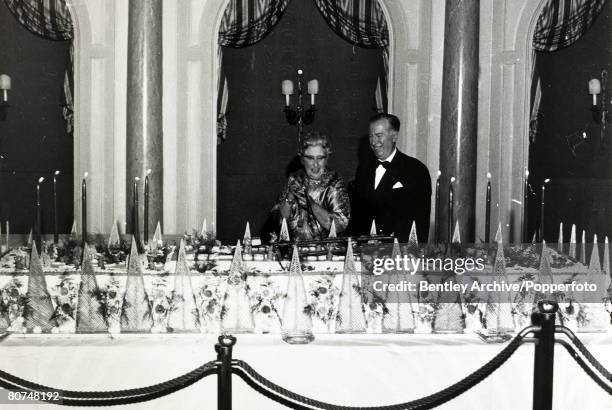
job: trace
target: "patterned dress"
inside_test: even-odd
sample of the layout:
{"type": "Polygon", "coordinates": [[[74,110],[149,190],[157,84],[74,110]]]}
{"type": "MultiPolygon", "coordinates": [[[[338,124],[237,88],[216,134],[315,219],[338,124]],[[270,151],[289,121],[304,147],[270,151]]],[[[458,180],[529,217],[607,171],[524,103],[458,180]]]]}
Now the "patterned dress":
{"type": "MultiPolygon", "coordinates": [[[[305,198],[306,194],[317,204],[329,212],[334,220],[337,234],[345,230],[348,224],[350,216],[350,204],[345,183],[341,176],[334,171],[325,170],[320,180],[313,180],[308,177],[303,169],[290,175],[277,203],[272,210],[279,219],[279,225],[282,220],[280,208],[291,192],[296,198],[305,198]]],[[[291,203],[291,214],[287,221],[289,232],[292,240],[300,240],[323,239],[328,237],[330,231],[319,223],[306,201],[299,199],[291,203]]]]}

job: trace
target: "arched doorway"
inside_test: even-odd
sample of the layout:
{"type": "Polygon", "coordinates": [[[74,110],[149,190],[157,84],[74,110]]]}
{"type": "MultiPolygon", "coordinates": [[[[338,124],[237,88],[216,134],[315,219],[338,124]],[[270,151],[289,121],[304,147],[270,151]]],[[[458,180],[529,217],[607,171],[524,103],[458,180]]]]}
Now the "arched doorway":
{"type": "MultiPolygon", "coordinates": [[[[315,120],[305,131],[319,131],[331,136],[335,150],[329,165],[340,172],[347,182],[351,180],[356,167],[360,141],[367,132],[367,119],[376,112],[375,90],[383,61],[383,50],[358,47],[351,45],[331,30],[313,1],[294,1],[289,3],[282,17],[271,33],[261,41],[249,47],[236,49],[223,48],[223,64],[229,83],[229,106],[227,140],[218,146],[217,189],[218,202],[217,213],[218,236],[223,240],[232,240],[242,235],[246,222],[250,221],[253,234],[265,236],[279,227],[266,223],[269,213],[286,179],[289,168],[294,165],[297,146],[297,128],[287,123],[282,112],[284,101],[280,93],[280,82],[284,79],[295,80],[295,71],[299,68],[304,69],[305,79],[318,78],[320,85],[315,120]]],[[[305,104],[309,102],[306,95],[305,104]]]]}

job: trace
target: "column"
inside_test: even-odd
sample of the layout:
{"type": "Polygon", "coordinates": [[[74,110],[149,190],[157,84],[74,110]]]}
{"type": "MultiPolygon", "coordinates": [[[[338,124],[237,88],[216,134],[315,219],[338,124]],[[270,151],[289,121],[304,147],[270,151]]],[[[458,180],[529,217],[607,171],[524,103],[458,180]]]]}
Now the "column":
{"type": "Polygon", "coordinates": [[[450,177],[455,177],[454,188],[454,219],[452,225],[454,230],[455,220],[459,221],[462,242],[475,242],[475,201],[476,179],[478,89],[479,52],[479,0],[446,0],[443,68],[440,147],[441,193],[441,207],[439,229],[440,239],[446,242],[449,213],[448,197],[450,177]]]}
{"type": "Polygon", "coordinates": [[[149,204],[149,234],[153,234],[157,221],[162,221],[163,211],[163,145],[162,122],[162,0],[129,0],[128,35],[127,113],[126,170],[126,210],[129,233],[133,230],[133,197],[132,190],[135,177],[139,177],[139,228],[141,236],[143,231],[144,199],[144,178],[148,169],[152,169],[149,178],[150,199],[149,204]]]}

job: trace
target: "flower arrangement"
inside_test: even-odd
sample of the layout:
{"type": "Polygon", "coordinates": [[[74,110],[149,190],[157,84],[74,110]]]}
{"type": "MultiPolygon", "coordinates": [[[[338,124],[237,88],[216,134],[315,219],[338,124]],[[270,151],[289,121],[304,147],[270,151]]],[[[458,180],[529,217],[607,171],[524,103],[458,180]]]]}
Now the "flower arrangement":
{"type": "Polygon", "coordinates": [[[55,305],[55,310],[52,319],[56,321],[59,332],[63,332],[72,331],[75,325],[75,314],[78,292],[78,286],[73,278],[65,271],[60,277],[58,284],[53,287],[51,291],[51,295],[55,305]]]}
{"type": "Polygon", "coordinates": [[[278,309],[279,301],[284,298],[284,293],[268,276],[263,281],[253,287],[250,293],[251,311],[259,322],[262,332],[268,333],[274,324],[280,323],[281,317],[278,309]]]}
{"type": "Polygon", "coordinates": [[[101,303],[100,306],[101,312],[100,312],[107,322],[110,332],[117,332],[120,327],[120,319],[122,303],[122,296],[120,290],[120,284],[118,279],[111,275],[109,282],[104,287],[100,289],[98,297],[101,303]]]}
{"type": "Polygon", "coordinates": [[[208,328],[212,324],[221,320],[224,316],[224,311],[222,301],[223,295],[221,295],[218,286],[213,286],[209,284],[205,284],[198,289],[196,300],[198,301],[202,328],[208,328]]]}
{"type": "Polygon", "coordinates": [[[73,265],[78,266],[81,264],[83,249],[80,242],[76,238],[71,237],[67,241],[62,243],[58,245],[56,249],[57,257],[56,261],[63,263],[67,265],[73,265]]]}
{"type": "Polygon", "coordinates": [[[24,286],[22,282],[19,278],[13,277],[7,285],[4,286],[0,292],[0,328],[5,327],[13,331],[19,331],[23,328],[23,332],[26,330],[23,327],[23,311],[27,303],[27,298],[25,295],[24,286]]]}
{"type": "Polygon", "coordinates": [[[319,277],[309,284],[309,292],[311,303],[304,308],[304,311],[312,317],[314,317],[326,324],[335,318],[334,312],[335,312],[340,291],[333,283],[333,277],[319,277]]]}
{"type": "Polygon", "coordinates": [[[152,320],[153,318],[153,325],[152,332],[155,333],[165,332],[167,328],[168,315],[172,306],[172,296],[167,294],[167,276],[156,276],[153,281],[150,297],[152,320]]]}

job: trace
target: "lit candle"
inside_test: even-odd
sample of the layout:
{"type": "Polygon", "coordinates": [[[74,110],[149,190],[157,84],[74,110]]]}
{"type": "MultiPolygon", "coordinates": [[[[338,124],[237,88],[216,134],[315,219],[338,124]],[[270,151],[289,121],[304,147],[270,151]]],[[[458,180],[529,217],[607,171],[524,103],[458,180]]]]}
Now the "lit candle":
{"type": "Polygon", "coordinates": [[[7,251],[9,248],[9,222],[7,219],[6,224],[6,243],[7,251]]]}
{"type": "Polygon", "coordinates": [[[449,203],[448,226],[448,244],[450,244],[452,240],[453,219],[454,211],[454,197],[453,184],[455,181],[455,177],[451,177],[449,187],[449,203]]]}
{"type": "Polygon", "coordinates": [[[0,90],[2,90],[2,102],[7,102],[8,100],[8,91],[11,90],[11,77],[5,74],[0,74],[0,90]]]}
{"type": "Polygon", "coordinates": [[[548,179],[545,179],[542,185],[541,192],[541,207],[540,212],[541,210],[540,221],[540,236],[539,240],[542,241],[544,240],[544,233],[545,211],[545,190],[546,184],[551,180],[547,178],[548,179]]]}
{"type": "Polygon", "coordinates": [[[437,170],[437,176],[435,192],[435,205],[434,228],[434,243],[438,244],[439,240],[439,235],[438,231],[439,227],[439,222],[440,200],[440,192],[439,194],[441,170],[437,170]]]}
{"type": "Polygon", "coordinates": [[[489,244],[490,240],[490,228],[491,206],[491,173],[487,171],[487,176],[488,182],[487,180],[486,197],[486,205],[485,226],[485,243],[489,244]]]}
{"type": "Polygon", "coordinates": [[[525,173],[524,185],[523,208],[523,242],[525,243],[529,242],[528,221],[529,196],[529,170],[526,170],[525,173]]]}
{"type": "Polygon", "coordinates": [[[58,221],[57,200],[57,189],[56,185],[57,181],[57,177],[60,173],[61,172],[57,169],[54,173],[53,180],[53,199],[54,221],[54,243],[57,244],[58,242],[58,221]]]}
{"type": "Polygon", "coordinates": [[[588,83],[589,92],[592,96],[593,102],[593,106],[597,106],[597,95],[601,93],[601,84],[598,78],[592,78],[588,83]]]}
{"type": "Polygon", "coordinates": [[[153,170],[148,169],[145,176],[144,187],[144,217],[143,226],[144,242],[148,244],[149,232],[149,176],[153,170]]]}
{"type": "Polygon", "coordinates": [[[319,90],[319,84],[317,79],[313,79],[308,82],[308,92],[311,96],[311,105],[315,105],[315,95],[318,94],[319,90]]]}
{"type": "Polygon", "coordinates": [[[41,217],[40,194],[40,184],[44,181],[44,177],[39,177],[36,187],[36,238],[37,244],[40,249],[41,231],[41,217]]]}
{"type": "Polygon", "coordinates": [[[82,209],[82,238],[85,243],[87,239],[87,187],[86,180],[88,176],[88,172],[84,172],[82,182],[82,209]]]}
{"type": "Polygon", "coordinates": [[[294,91],[294,85],[292,81],[290,80],[283,80],[281,84],[281,89],[282,93],[285,97],[286,101],[286,106],[289,107],[290,105],[290,96],[293,95],[294,91]]]}
{"type": "Polygon", "coordinates": [[[139,217],[138,208],[138,181],[140,180],[139,176],[134,178],[133,193],[133,219],[132,232],[135,238],[137,243],[139,242],[139,232],[138,221],[139,217]]]}

